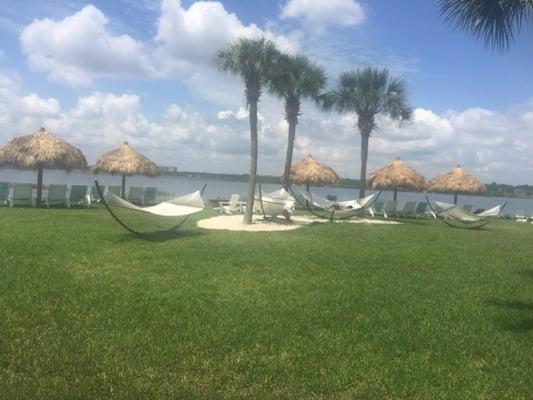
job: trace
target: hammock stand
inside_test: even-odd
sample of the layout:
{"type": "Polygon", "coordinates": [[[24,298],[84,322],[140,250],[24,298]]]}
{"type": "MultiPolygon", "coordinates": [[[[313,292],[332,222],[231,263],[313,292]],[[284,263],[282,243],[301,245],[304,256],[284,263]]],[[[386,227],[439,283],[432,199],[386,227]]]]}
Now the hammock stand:
{"type": "MultiPolygon", "coordinates": [[[[132,228],[118,218],[116,214],[112,211],[111,207],[106,200],[103,192],[97,180],[95,180],[95,185],[102,202],[108,211],[115,221],[125,229],[131,233],[139,237],[145,238],[149,237],[149,233],[144,232],[140,232],[132,228]]],[[[185,215],[185,218],[176,225],[162,232],[172,233],[177,231],[188,219],[193,213],[185,215]]],[[[202,196],[206,187],[205,183],[200,192],[200,196],[202,196]]],[[[139,210],[131,209],[133,211],[142,212],[142,209],[139,210]]]]}
{"type": "Polygon", "coordinates": [[[322,208],[324,211],[329,212],[329,216],[325,216],[316,212],[313,208],[318,208],[313,206],[312,195],[310,201],[306,198],[305,205],[299,198],[299,196],[306,197],[302,195],[298,195],[291,185],[288,185],[289,190],[292,195],[296,200],[297,203],[304,209],[318,218],[328,220],[331,222],[338,220],[340,221],[345,220],[352,218],[356,216],[367,208],[371,207],[374,203],[380,196],[382,192],[381,190],[376,194],[371,196],[375,196],[369,203],[362,206],[356,209],[338,210],[334,208],[329,209],[325,208],[322,208]],[[338,212],[341,212],[346,215],[334,215],[338,212]]]}
{"type": "MultiPolygon", "coordinates": [[[[262,188],[261,184],[259,184],[258,193],[258,199],[261,211],[262,216],[263,214],[263,219],[269,221],[274,221],[279,222],[276,220],[278,220],[276,216],[271,216],[269,217],[267,213],[265,211],[263,201],[262,188]]],[[[282,213],[282,215],[286,218],[286,222],[289,224],[294,222],[291,220],[289,212],[285,208],[282,213]]],[[[280,202],[282,201],[280,198],[280,202]]]]}
{"type": "Polygon", "coordinates": [[[450,215],[448,219],[444,214],[455,209],[460,210],[457,205],[451,205],[446,209],[439,211],[434,207],[432,202],[426,194],[425,197],[430,208],[440,221],[449,226],[454,228],[465,229],[479,229],[487,225],[500,217],[501,214],[507,203],[507,202],[484,212],[494,210],[494,213],[487,213],[484,217],[483,213],[476,214],[463,210],[459,212],[469,219],[462,219],[450,215]]]}

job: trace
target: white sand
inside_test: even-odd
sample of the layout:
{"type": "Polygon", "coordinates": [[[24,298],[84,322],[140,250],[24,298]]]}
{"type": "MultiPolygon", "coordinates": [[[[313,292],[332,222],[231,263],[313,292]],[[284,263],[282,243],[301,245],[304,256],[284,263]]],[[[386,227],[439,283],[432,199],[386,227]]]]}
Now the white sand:
{"type": "MultiPolygon", "coordinates": [[[[328,222],[327,220],[314,217],[298,216],[291,218],[293,223],[288,223],[283,219],[280,218],[278,221],[272,221],[264,220],[262,216],[254,216],[253,225],[247,225],[243,223],[243,215],[223,215],[197,221],[198,227],[208,229],[238,231],[255,232],[269,232],[293,230],[312,223],[328,222]]],[[[340,223],[356,223],[379,224],[400,224],[399,222],[361,218],[341,221],[336,221],[340,223]]]]}

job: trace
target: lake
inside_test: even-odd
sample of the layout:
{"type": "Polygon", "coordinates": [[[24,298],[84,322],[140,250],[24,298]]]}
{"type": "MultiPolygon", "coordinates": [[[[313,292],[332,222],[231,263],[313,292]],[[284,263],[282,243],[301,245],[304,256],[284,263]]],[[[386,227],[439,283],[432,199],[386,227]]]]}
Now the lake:
{"type": "MultiPolygon", "coordinates": [[[[132,176],[127,178],[126,186],[157,187],[159,198],[167,198],[192,192],[200,189],[206,183],[205,199],[216,198],[228,198],[233,193],[239,193],[243,199],[247,196],[248,183],[244,182],[231,182],[209,179],[201,179],[171,176],[148,177],[142,176],[132,176]]],[[[52,184],[83,185],[92,185],[96,178],[102,185],[121,185],[121,175],[99,174],[95,175],[87,171],[75,170],[68,172],[57,170],[45,170],[43,179],[44,185],[52,184]]],[[[529,215],[533,214],[533,199],[515,198],[508,198],[460,195],[458,201],[460,205],[473,204],[475,209],[480,208],[489,208],[507,201],[504,214],[513,214],[520,209],[529,215]]],[[[29,170],[0,169],[0,182],[36,183],[36,172],[29,170]]],[[[313,187],[312,192],[324,197],[329,194],[336,195],[339,201],[353,199],[358,197],[358,190],[354,189],[333,187],[313,187]]],[[[424,193],[398,192],[398,199],[400,203],[407,201],[424,201],[424,193]]],[[[447,202],[453,202],[453,196],[442,194],[429,194],[430,198],[447,202]]],[[[267,192],[279,189],[279,185],[271,184],[262,184],[263,191],[267,192]]],[[[382,199],[393,199],[393,191],[384,191],[381,196],[382,199]]]]}

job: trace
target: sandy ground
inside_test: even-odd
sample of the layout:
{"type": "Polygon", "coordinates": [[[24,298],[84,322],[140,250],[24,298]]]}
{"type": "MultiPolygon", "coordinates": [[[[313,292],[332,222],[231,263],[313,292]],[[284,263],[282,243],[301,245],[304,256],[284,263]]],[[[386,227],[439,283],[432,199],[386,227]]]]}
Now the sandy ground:
{"type": "MultiPolygon", "coordinates": [[[[301,227],[315,222],[324,223],[328,222],[327,220],[311,217],[302,216],[292,217],[292,223],[287,223],[281,218],[277,221],[264,220],[262,216],[254,216],[254,223],[250,225],[243,224],[243,215],[223,215],[197,221],[198,227],[208,229],[238,231],[255,232],[266,232],[285,231],[297,229],[301,227]]],[[[336,221],[339,223],[356,223],[379,224],[400,224],[400,222],[361,218],[341,221],[336,221]]]]}

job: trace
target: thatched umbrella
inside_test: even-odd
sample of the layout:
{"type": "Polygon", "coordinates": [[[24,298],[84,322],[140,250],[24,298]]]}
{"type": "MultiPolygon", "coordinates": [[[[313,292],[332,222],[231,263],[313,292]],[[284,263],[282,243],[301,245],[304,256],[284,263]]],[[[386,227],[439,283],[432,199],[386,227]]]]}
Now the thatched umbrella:
{"type": "Polygon", "coordinates": [[[453,170],[449,172],[436,177],[427,182],[426,190],[431,192],[450,193],[454,193],[454,203],[457,204],[457,198],[459,193],[463,193],[476,194],[485,192],[486,188],[484,184],[472,175],[464,171],[464,169],[458,164],[453,170]]]}
{"type": "Polygon", "coordinates": [[[104,172],[122,175],[122,197],[125,198],[126,175],[141,175],[154,176],[159,174],[159,170],[156,164],[130,147],[126,141],[120,147],[104,154],[98,158],[92,169],[93,173],[104,172]]]}
{"type": "Polygon", "coordinates": [[[370,174],[368,181],[369,185],[374,189],[394,189],[394,200],[397,200],[397,192],[398,188],[402,188],[415,191],[420,191],[424,189],[425,181],[424,177],[420,173],[404,164],[398,156],[392,163],[370,174]]]}
{"type": "Polygon", "coordinates": [[[291,167],[290,176],[290,181],[297,184],[305,184],[307,192],[309,190],[309,185],[333,185],[338,184],[340,178],[334,170],[319,162],[310,155],[308,155],[301,161],[291,167]]]}
{"type": "Polygon", "coordinates": [[[41,205],[42,195],[43,169],[62,169],[69,170],[78,168],[82,168],[87,166],[86,158],[81,151],[63,140],[56,137],[41,127],[38,131],[32,134],[18,137],[14,139],[4,146],[0,148],[0,166],[12,166],[17,168],[30,169],[37,169],[38,173],[37,180],[37,205],[41,205]]]}

